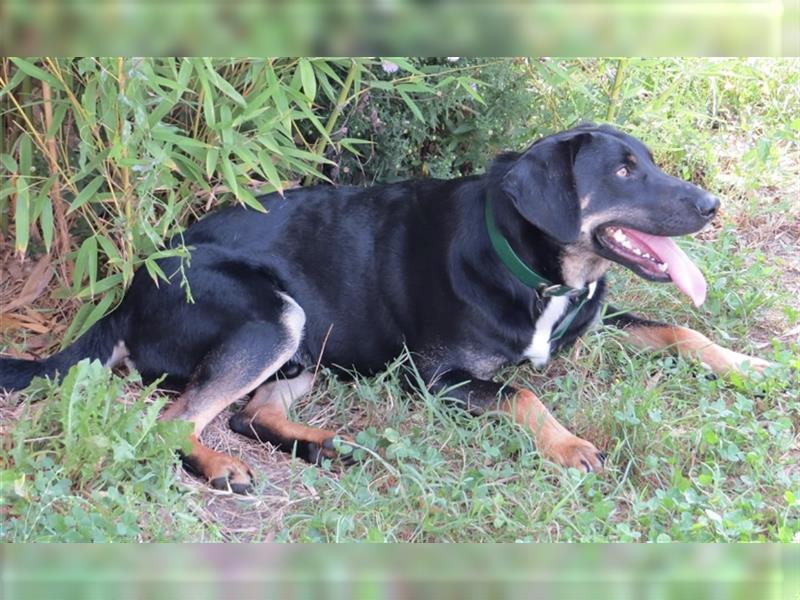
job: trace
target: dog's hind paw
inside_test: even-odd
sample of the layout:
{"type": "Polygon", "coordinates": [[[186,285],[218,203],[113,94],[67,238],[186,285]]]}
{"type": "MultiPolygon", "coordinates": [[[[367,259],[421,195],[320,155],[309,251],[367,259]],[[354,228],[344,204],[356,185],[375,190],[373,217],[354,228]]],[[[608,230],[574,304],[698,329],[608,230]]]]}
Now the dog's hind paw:
{"type": "Polygon", "coordinates": [[[343,435],[337,435],[323,440],[322,445],[312,442],[308,443],[307,452],[303,458],[309,463],[320,465],[324,458],[333,459],[337,459],[347,466],[353,465],[355,461],[353,457],[354,447],[349,444],[353,441],[349,436],[343,435]]]}
{"type": "Polygon", "coordinates": [[[252,491],[253,475],[249,467],[239,459],[207,449],[201,453],[197,453],[183,457],[183,463],[187,471],[195,475],[206,477],[212,487],[218,490],[226,490],[238,494],[246,494],[252,491]]]}

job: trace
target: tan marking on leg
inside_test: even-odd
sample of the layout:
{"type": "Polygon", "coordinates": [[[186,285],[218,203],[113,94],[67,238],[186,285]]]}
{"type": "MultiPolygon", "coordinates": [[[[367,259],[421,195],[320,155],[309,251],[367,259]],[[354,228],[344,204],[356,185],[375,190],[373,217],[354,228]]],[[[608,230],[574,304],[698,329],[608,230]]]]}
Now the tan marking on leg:
{"type": "Polygon", "coordinates": [[[170,404],[159,416],[159,420],[173,420],[186,409],[187,399],[185,395],[181,395],[170,404]]]}
{"type": "Polygon", "coordinates": [[[310,392],[314,378],[312,373],[305,371],[293,379],[281,379],[263,384],[256,391],[251,400],[246,406],[244,411],[251,415],[264,405],[275,404],[283,406],[287,412],[294,401],[301,398],[310,392]]]}
{"type": "MultiPolygon", "coordinates": [[[[258,388],[252,399],[243,410],[244,414],[250,417],[251,422],[272,430],[283,438],[312,442],[322,447],[324,442],[337,435],[335,431],[307,426],[289,421],[287,417],[288,410],[293,402],[310,391],[313,378],[312,373],[306,372],[296,378],[289,380],[281,380],[265,384],[258,388]]],[[[332,457],[337,453],[326,450],[322,452],[332,457]]],[[[348,436],[339,436],[346,440],[348,436]]]]}
{"type": "MultiPolygon", "coordinates": [[[[194,431],[190,438],[193,451],[183,459],[206,476],[215,488],[229,485],[233,491],[244,492],[251,482],[251,470],[237,459],[214,451],[202,445],[199,440],[202,431],[215,417],[232,403],[250,392],[271,376],[294,355],[299,345],[305,321],[305,315],[300,306],[287,295],[281,294],[288,306],[281,319],[287,330],[287,340],[273,361],[268,364],[257,374],[246,377],[244,373],[231,369],[221,377],[197,387],[191,382],[179,399],[164,414],[161,418],[186,420],[194,424],[194,431]],[[230,476],[225,479],[219,479],[219,472],[229,472],[230,476]]],[[[229,361],[236,365],[236,356],[231,356],[229,361]]]]}
{"type": "Polygon", "coordinates": [[[218,490],[229,486],[232,490],[240,493],[245,491],[252,481],[252,472],[246,464],[231,456],[209,449],[199,442],[197,435],[191,434],[190,438],[192,450],[186,459],[194,469],[200,471],[218,490]]]}
{"type": "Polygon", "coordinates": [[[733,371],[741,372],[748,362],[752,368],[759,372],[763,371],[770,363],[761,359],[745,355],[725,348],[714,343],[704,335],[694,330],[685,327],[664,325],[665,326],[632,325],[624,328],[630,342],[640,348],[655,350],[670,350],[679,355],[698,360],[707,365],[713,372],[723,375],[733,371]]]}
{"type": "Polygon", "coordinates": [[[513,415],[515,422],[525,425],[531,430],[538,450],[543,455],[554,462],[566,466],[588,471],[600,472],[603,468],[600,452],[594,445],[574,435],[561,425],[549,411],[533,393],[527,390],[519,390],[511,401],[507,401],[501,409],[513,415]]]}

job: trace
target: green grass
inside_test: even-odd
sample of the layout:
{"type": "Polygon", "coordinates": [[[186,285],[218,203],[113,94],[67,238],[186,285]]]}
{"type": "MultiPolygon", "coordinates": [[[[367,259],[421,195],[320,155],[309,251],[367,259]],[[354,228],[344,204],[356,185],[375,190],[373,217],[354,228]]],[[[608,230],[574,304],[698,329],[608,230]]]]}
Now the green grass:
{"type": "Polygon", "coordinates": [[[440,398],[421,391],[409,393],[401,383],[415,372],[408,357],[401,358],[380,376],[345,382],[321,372],[311,398],[300,404],[297,419],[345,426],[364,448],[355,467],[318,469],[242,441],[268,458],[260,467],[255,498],[243,499],[212,493],[178,472],[176,457],[168,448],[178,445],[179,432],[165,430],[153,420],[164,399],[145,389],[133,403],[113,401],[137,387],[86,362],[73,369],[60,388],[45,384],[26,398],[42,400],[25,408],[13,434],[14,446],[3,458],[15,466],[3,472],[4,538],[13,541],[270,539],[312,541],[795,541],[800,534],[797,430],[800,417],[800,354],[797,344],[777,344],[758,349],[746,336],[766,308],[792,301],[774,287],[757,291],[766,274],[760,260],[740,269],[734,258],[737,295],[710,279],[709,311],[688,309],[671,288],[627,280],[615,271],[613,288],[627,287],[621,298],[642,296],[644,305],[671,304],[670,313],[655,313],[662,319],[701,326],[720,321],[718,328],[730,332],[728,345],[777,361],[764,377],[713,378],[699,365],[670,356],[625,349],[617,332],[609,329],[587,336],[572,353],[558,357],[544,372],[526,368],[508,368],[499,379],[535,389],[562,422],[609,453],[609,471],[602,476],[586,475],[542,462],[526,432],[499,414],[472,418],[440,398]],[[235,512],[269,514],[276,486],[280,486],[281,521],[268,518],[238,530],[235,512]],[[225,503],[225,511],[208,511],[212,503],[225,503]],[[278,468],[288,471],[278,482],[274,474],[278,468]]]}
{"type": "MultiPolygon", "coordinates": [[[[631,62],[615,114],[628,130],[648,141],[665,170],[700,183],[723,198],[723,213],[712,228],[680,243],[702,268],[709,283],[708,301],[696,310],[672,286],[647,283],[616,266],[609,274],[611,302],[663,321],[696,328],[726,347],[776,362],[763,376],[714,378],[700,365],[664,354],[651,354],[624,347],[619,333],[609,329],[593,333],[539,371],[526,367],[507,368],[498,379],[534,390],[564,425],[609,453],[608,470],[601,476],[563,469],[541,460],[528,433],[500,414],[471,418],[441,397],[402,386],[415,373],[409,357],[401,357],[379,376],[342,382],[321,371],[310,397],[296,406],[296,419],[357,435],[359,461],[353,467],[312,467],[228,431],[224,413],[206,431],[208,445],[244,458],[257,474],[255,494],[245,498],[216,492],[182,471],[175,453],[183,432],[155,419],[165,395],[86,362],[75,367],[60,385],[40,383],[26,393],[0,401],[3,441],[0,458],[0,534],[5,541],[174,541],[267,540],[316,541],[800,541],[800,308],[800,255],[797,249],[800,218],[800,126],[796,108],[800,90],[796,62],[661,60],[631,62]]],[[[603,82],[612,80],[614,61],[568,63],[568,79],[530,81],[540,98],[538,120],[558,125],[553,109],[568,121],[604,114],[603,82]]],[[[541,73],[560,66],[535,64],[541,73]]],[[[14,337],[7,348],[24,349],[14,337]]]]}

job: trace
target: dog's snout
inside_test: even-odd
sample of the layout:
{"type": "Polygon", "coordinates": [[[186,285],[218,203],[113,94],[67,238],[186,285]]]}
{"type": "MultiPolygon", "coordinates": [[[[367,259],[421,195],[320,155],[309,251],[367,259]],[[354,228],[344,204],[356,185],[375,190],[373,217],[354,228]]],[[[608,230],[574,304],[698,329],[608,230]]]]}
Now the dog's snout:
{"type": "Polygon", "coordinates": [[[704,194],[695,201],[695,208],[702,217],[706,219],[710,219],[714,217],[719,209],[720,203],[719,199],[710,194],[704,194]]]}

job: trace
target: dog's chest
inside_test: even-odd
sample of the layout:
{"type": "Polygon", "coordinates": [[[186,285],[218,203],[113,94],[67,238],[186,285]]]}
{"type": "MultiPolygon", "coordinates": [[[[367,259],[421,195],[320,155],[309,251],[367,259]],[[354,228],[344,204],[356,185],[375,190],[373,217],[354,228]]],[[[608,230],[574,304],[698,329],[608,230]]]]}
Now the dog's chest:
{"type": "MultiPolygon", "coordinates": [[[[529,344],[523,351],[524,358],[530,360],[534,366],[542,366],[548,362],[552,346],[552,339],[553,333],[560,323],[570,312],[577,309],[567,296],[556,296],[545,300],[545,306],[534,322],[534,330],[529,344]]],[[[593,282],[589,285],[588,300],[593,297],[597,288],[597,283],[593,282]]]]}
{"type": "Polygon", "coordinates": [[[563,296],[549,298],[545,307],[534,323],[534,331],[530,343],[523,351],[523,356],[528,359],[536,366],[541,366],[547,363],[550,357],[551,341],[552,332],[556,325],[570,308],[569,298],[563,296]]]}

